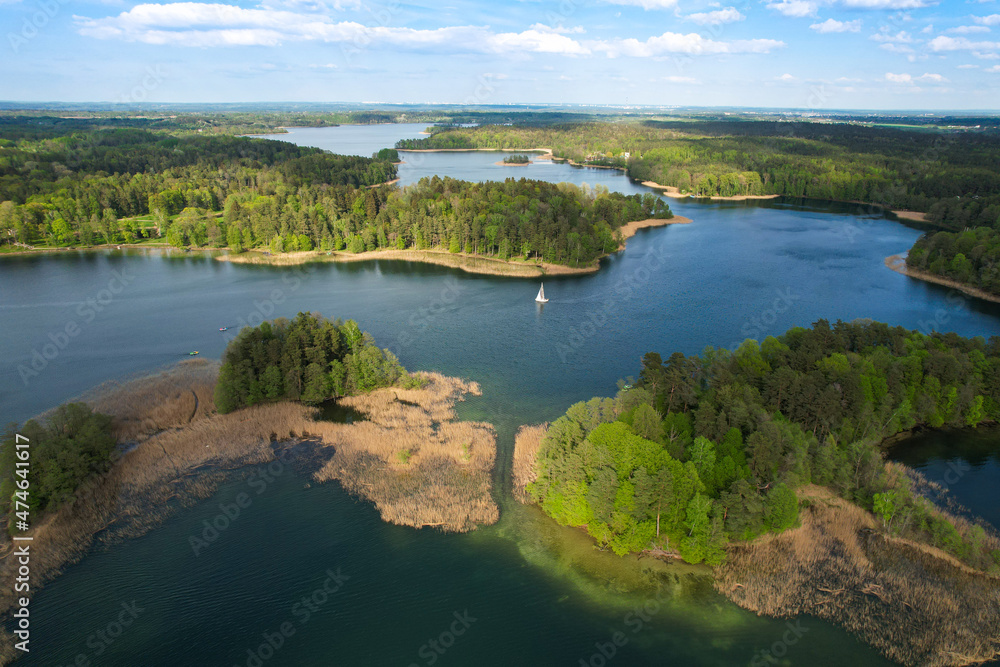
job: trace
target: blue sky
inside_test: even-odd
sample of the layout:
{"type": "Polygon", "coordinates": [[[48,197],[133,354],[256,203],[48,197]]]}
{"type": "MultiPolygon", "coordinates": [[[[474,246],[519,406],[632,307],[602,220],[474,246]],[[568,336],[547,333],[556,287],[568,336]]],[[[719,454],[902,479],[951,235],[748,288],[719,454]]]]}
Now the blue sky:
{"type": "Polygon", "coordinates": [[[277,101],[488,104],[549,103],[794,107],[818,109],[1000,109],[1000,0],[739,0],[735,3],[700,0],[527,0],[489,3],[470,0],[445,0],[441,3],[285,0],[138,3],[122,1],[0,0],[0,24],[3,28],[0,98],[18,101],[213,102],[277,101]]]}

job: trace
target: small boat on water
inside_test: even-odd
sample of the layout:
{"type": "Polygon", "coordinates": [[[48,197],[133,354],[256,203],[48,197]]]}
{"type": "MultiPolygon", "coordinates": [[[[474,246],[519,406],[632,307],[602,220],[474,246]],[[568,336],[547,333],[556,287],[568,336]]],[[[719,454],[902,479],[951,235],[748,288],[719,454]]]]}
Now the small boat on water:
{"type": "Polygon", "coordinates": [[[199,354],[199,351],[191,351],[190,353],[189,351],[189,356],[195,356],[199,354]]]}
{"type": "Polygon", "coordinates": [[[541,284],[538,294],[535,299],[536,302],[541,303],[546,303],[550,300],[545,297],[544,290],[544,286],[545,285],[541,284]]]}
{"type": "Polygon", "coordinates": [[[223,327],[219,328],[219,331],[227,331],[228,329],[228,327],[223,327]]]}

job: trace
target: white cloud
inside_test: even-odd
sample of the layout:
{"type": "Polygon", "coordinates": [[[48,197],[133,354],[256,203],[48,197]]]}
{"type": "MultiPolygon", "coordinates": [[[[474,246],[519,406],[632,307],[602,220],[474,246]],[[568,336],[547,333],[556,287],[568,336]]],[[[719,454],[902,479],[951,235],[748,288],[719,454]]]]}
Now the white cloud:
{"type": "Polygon", "coordinates": [[[643,57],[652,57],[677,53],[693,55],[730,54],[741,53],[766,53],[785,46],[784,42],[768,39],[737,40],[730,42],[718,41],[705,38],[696,33],[683,34],[666,32],[659,36],[650,37],[643,42],[633,38],[595,42],[589,45],[593,51],[601,51],[612,57],[622,56],[643,57]]]}
{"type": "Polygon", "coordinates": [[[796,77],[788,73],[786,73],[774,78],[777,80],[785,82],[791,82],[796,80],[796,77]]]}
{"type": "Polygon", "coordinates": [[[722,9],[709,12],[696,13],[685,16],[685,20],[689,20],[702,25],[716,25],[736,22],[744,20],[746,17],[733,7],[727,7],[722,9]]]}
{"type": "Polygon", "coordinates": [[[986,26],[1000,25],[1000,14],[994,14],[987,16],[974,16],[972,17],[975,23],[986,26]]]}
{"type": "Polygon", "coordinates": [[[969,26],[968,24],[947,29],[944,32],[952,34],[962,34],[985,33],[990,32],[990,28],[984,25],[969,26]]]}
{"type": "Polygon", "coordinates": [[[962,64],[957,66],[958,69],[978,69],[979,67],[978,65],[972,64],[962,64]]]}
{"type": "Polygon", "coordinates": [[[879,45],[879,48],[893,53],[908,54],[914,53],[914,50],[909,46],[892,43],[884,43],[879,45]]]}
{"type": "Polygon", "coordinates": [[[1000,59],[1000,54],[994,53],[990,53],[975,51],[973,51],[972,54],[975,58],[986,60],[993,60],[1000,59]]]}
{"type": "Polygon", "coordinates": [[[859,32],[863,23],[860,19],[856,20],[843,22],[832,19],[828,19],[821,23],[810,24],[810,28],[820,33],[830,33],[859,32]]]}
{"type": "Polygon", "coordinates": [[[946,51],[972,50],[977,51],[991,51],[1000,48],[1000,42],[992,42],[986,41],[978,42],[974,42],[964,37],[960,37],[938,36],[927,43],[928,47],[933,51],[937,52],[946,51]]]}
{"type": "Polygon", "coordinates": [[[777,11],[786,16],[797,18],[815,16],[818,8],[818,3],[812,0],[781,0],[776,2],[774,1],[768,3],[767,8],[777,11]]]}
{"type": "Polygon", "coordinates": [[[841,0],[841,4],[846,8],[865,9],[915,9],[922,8],[934,3],[927,0],[841,0]]]}
{"type": "Polygon", "coordinates": [[[635,6],[643,8],[645,10],[656,10],[673,8],[677,4],[677,0],[603,0],[613,5],[635,6]]]}
{"type": "Polygon", "coordinates": [[[369,27],[350,21],[335,22],[325,14],[300,13],[275,9],[246,9],[231,5],[185,2],[165,4],[141,4],[116,16],[100,19],[76,17],[81,34],[91,37],[176,46],[202,47],[242,45],[272,46],[291,41],[317,41],[349,44],[348,48],[360,50],[370,45],[384,44],[402,48],[494,53],[532,52],[571,55],[586,55],[590,51],[579,42],[561,33],[580,31],[576,29],[552,28],[537,24],[522,32],[494,33],[484,27],[456,26],[433,29],[417,29],[381,26],[369,27]]]}
{"type": "Polygon", "coordinates": [[[986,72],[992,73],[996,73],[1000,72],[1000,65],[995,65],[984,70],[986,72]]]}
{"type": "Polygon", "coordinates": [[[671,83],[686,83],[691,84],[698,83],[697,79],[691,77],[671,75],[662,77],[658,80],[665,81],[671,83]]]}
{"type": "Polygon", "coordinates": [[[886,43],[896,43],[900,44],[905,43],[912,43],[914,38],[906,31],[900,31],[894,34],[890,34],[888,26],[883,26],[880,30],[869,38],[875,41],[886,43]]]}
{"type": "Polygon", "coordinates": [[[895,83],[908,84],[913,84],[920,81],[924,81],[936,83],[946,83],[947,79],[940,74],[930,73],[926,73],[918,77],[914,77],[907,73],[898,74],[890,73],[885,73],[885,80],[895,83]]]}
{"type": "Polygon", "coordinates": [[[555,33],[560,34],[581,34],[585,32],[584,28],[582,26],[578,26],[567,28],[560,25],[555,27],[550,27],[544,24],[537,23],[530,26],[530,29],[535,30],[555,33]]]}

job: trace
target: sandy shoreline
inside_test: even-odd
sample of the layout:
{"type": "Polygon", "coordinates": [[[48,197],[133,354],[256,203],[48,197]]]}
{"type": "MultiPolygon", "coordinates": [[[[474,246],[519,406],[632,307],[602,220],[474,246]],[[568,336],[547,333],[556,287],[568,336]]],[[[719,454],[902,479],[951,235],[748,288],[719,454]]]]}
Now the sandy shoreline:
{"type": "Polygon", "coordinates": [[[623,225],[620,230],[625,241],[636,234],[638,230],[655,227],[665,226],[673,224],[689,224],[693,221],[688,217],[674,215],[671,219],[650,219],[634,221],[623,225]]]}
{"type": "MultiPolygon", "coordinates": [[[[695,199],[709,199],[715,201],[734,201],[757,200],[766,200],[778,198],[782,195],[771,194],[769,195],[748,195],[726,196],[696,196],[695,199]]],[[[663,190],[662,194],[669,197],[677,199],[683,199],[691,197],[686,193],[681,193],[676,187],[670,186],[665,186],[652,181],[643,181],[641,184],[647,187],[663,190]]]]}
{"type": "Polygon", "coordinates": [[[256,251],[249,251],[236,255],[219,255],[215,260],[236,263],[288,266],[314,262],[353,262],[379,260],[398,260],[425,263],[451,267],[475,274],[530,278],[551,275],[583,274],[597,272],[598,265],[577,268],[554,264],[514,261],[450,252],[443,250],[411,250],[386,249],[354,254],[338,250],[328,255],[322,251],[303,251],[273,255],[265,255],[256,251]]]}
{"type": "Polygon", "coordinates": [[[552,153],[551,148],[541,147],[535,148],[514,148],[506,149],[484,148],[462,148],[440,149],[407,149],[401,148],[397,149],[398,152],[421,153],[465,152],[496,152],[519,153],[544,153],[547,155],[539,156],[535,159],[551,159],[552,153]]]}
{"type": "Polygon", "coordinates": [[[973,297],[993,302],[1000,303],[1000,296],[992,294],[981,289],[947,278],[909,267],[906,264],[905,255],[897,254],[885,258],[884,262],[887,267],[892,270],[909,277],[950,287],[961,291],[973,297]]]}
{"type": "MultiPolygon", "coordinates": [[[[474,274],[532,278],[556,275],[576,275],[593,273],[599,270],[599,262],[583,267],[571,267],[553,263],[506,260],[463,253],[453,253],[443,250],[385,249],[354,254],[344,251],[334,251],[328,254],[323,251],[302,251],[273,255],[253,250],[238,254],[225,254],[214,257],[218,261],[226,261],[234,263],[285,266],[299,265],[311,262],[353,262],[379,260],[397,260],[417,262],[452,267],[474,274]]],[[[625,241],[641,229],[677,224],[689,224],[692,220],[681,215],[668,219],[650,219],[634,221],[620,227],[624,242],[617,250],[625,249],[625,241]]]]}
{"type": "Polygon", "coordinates": [[[892,210],[891,212],[901,219],[925,223],[929,222],[926,213],[906,210],[892,210]]]}
{"type": "Polygon", "coordinates": [[[498,166],[520,167],[524,167],[528,166],[533,163],[531,161],[524,163],[511,163],[500,161],[493,163],[498,166]]]}

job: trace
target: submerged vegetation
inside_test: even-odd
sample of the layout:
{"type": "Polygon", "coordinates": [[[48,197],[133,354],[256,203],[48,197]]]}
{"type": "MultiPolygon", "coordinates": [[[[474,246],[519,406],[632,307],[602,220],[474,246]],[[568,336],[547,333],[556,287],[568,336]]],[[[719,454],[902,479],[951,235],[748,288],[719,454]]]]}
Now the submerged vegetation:
{"type": "Polygon", "coordinates": [[[838,495],[876,514],[888,532],[943,549],[973,568],[1000,574],[1000,544],[977,525],[957,524],[917,494],[907,476],[886,467],[879,445],[888,436],[920,426],[973,426],[1000,418],[1000,338],[966,339],[953,334],[926,335],[878,323],[862,322],[829,324],[821,319],[811,329],[797,328],[759,343],[750,339],[733,352],[708,348],[701,357],[673,353],[665,363],[657,353],[646,354],[637,387],[621,391],[616,399],[596,399],[576,405],[550,426],[537,455],[537,479],[529,488],[544,510],[563,524],[586,526],[590,534],[619,553],[649,549],[671,550],[689,562],[722,563],[728,543],[788,529],[797,524],[798,504],[794,490],[809,483],[832,488],[838,495]]]}

